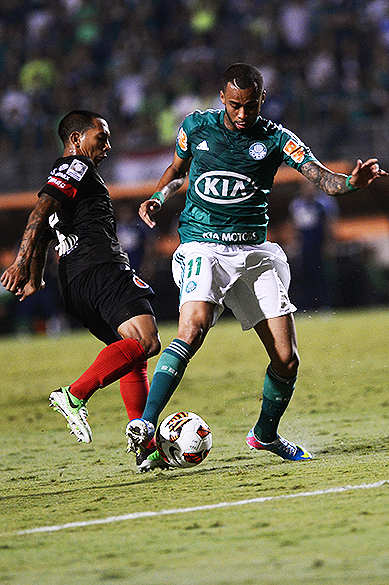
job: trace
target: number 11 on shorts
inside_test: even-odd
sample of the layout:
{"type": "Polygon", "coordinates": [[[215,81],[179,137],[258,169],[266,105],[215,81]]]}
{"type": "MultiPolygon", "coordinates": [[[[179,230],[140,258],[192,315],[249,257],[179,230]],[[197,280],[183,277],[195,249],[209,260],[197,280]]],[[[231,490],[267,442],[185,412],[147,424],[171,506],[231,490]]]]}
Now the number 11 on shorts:
{"type": "Polygon", "coordinates": [[[194,259],[192,258],[188,263],[188,272],[187,277],[189,278],[193,276],[197,276],[200,274],[201,264],[201,257],[198,257],[194,259]]]}

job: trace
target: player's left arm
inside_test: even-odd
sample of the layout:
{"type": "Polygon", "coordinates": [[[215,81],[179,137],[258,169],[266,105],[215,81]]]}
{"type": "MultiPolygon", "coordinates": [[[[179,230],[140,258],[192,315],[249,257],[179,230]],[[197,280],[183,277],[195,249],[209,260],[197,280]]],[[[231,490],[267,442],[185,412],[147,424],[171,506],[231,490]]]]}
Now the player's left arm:
{"type": "Polygon", "coordinates": [[[388,175],[388,173],[381,169],[377,159],[373,158],[363,162],[359,158],[355,167],[350,175],[346,175],[341,173],[335,173],[323,165],[318,161],[309,161],[301,165],[300,171],[306,178],[312,182],[329,195],[334,196],[345,194],[358,189],[365,188],[379,177],[388,175]]]}

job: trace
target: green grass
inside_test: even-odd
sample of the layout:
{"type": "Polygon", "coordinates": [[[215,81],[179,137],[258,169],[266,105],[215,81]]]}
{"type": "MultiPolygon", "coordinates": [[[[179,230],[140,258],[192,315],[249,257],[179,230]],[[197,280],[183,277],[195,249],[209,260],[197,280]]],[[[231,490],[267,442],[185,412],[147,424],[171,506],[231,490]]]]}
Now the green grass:
{"type": "MultiPolygon", "coordinates": [[[[389,409],[388,382],[389,311],[379,310],[297,317],[301,366],[296,393],[281,423],[280,432],[314,452],[313,462],[286,463],[269,453],[251,453],[245,445],[245,436],[259,413],[262,381],[268,360],[254,332],[242,333],[237,322],[222,321],[211,331],[202,349],[193,359],[180,386],[165,411],[165,415],[180,409],[191,410],[205,417],[213,432],[213,447],[207,459],[197,468],[137,475],[132,457],[126,454],[124,430],[127,421],[117,383],[96,393],[89,403],[89,418],[95,439],[91,445],[79,444],[67,433],[64,418],[48,408],[48,393],[60,385],[71,383],[89,365],[102,346],[91,335],[82,333],[50,339],[40,337],[0,340],[0,425],[0,584],[25,585],[94,585],[98,584],[175,585],[332,584],[387,584],[389,580],[389,482],[378,487],[292,498],[288,496],[346,486],[359,486],[389,479],[388,418],[389,409]],[[146,517],[40,533],[17,534],[24,530],[150,511],[171,510],[275,496],[287,496],[255,503],[146,517]]],[[[164,347],[175,335],[174,326],[160,327],[164,347]]],[[[156,364],[156,357],[150,361],[150,374],[156,364]]]]}

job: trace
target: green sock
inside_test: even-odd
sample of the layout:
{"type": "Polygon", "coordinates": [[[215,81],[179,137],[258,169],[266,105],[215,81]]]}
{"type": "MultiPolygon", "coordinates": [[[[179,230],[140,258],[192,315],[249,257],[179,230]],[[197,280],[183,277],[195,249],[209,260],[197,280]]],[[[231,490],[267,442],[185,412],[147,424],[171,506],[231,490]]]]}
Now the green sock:
{"type": "Polygon", "coordinates": [[[148,397],[142,418],[151,422],[156,426],[158,421],[158,417],[177,387],[182,378],[187,365],[190,359],[194,354],[192,349],[187,343],[175,338],[163,352],[157,363],[153,376],[148,397]]]}
{"type": "Polygon", "coordinates": [[[269,443],[275,441],[277,437],[277,431],[280,420],[286,409],[292,397],[296,381],[296,377],[290,379],[284,378],[275,373],[270,363],[267,370],[264,382],[263,391],[263,399],[262,406],[259,418],[254,428],[254,434],[262,443],[269,443]]]}

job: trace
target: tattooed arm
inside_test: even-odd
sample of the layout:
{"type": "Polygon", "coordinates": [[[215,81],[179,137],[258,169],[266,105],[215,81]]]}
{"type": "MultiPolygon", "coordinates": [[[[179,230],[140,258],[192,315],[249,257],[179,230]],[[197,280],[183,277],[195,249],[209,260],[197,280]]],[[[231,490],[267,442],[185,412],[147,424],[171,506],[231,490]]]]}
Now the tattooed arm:
{"type": "Polygon", "coordinates": [[[22,291],[16,293],[16,294],[22,302],[25,298],[34,294],[45,287],[45,283],[43,276],[46,263],[49,241],[42,242],[41,240],[36,245],[31,259],[30,268],[30,276],[22,291]]]}
{"type": "MultiPolygon", "coordinates": [[[[61,207],[60,203],[55,199],[47,194],[43,193],[29,217],[22,239],[17,256],[13,264],[5,271],[1,277],[1,282],[6,289],[23,299],[31,294],[37,283],[37,278],[41,278],[42,272],[39,277],[39,270],[43,271],[46,254],[46,250],[44,246],[38,245],[39,239],[43,231],[47,224],[48,217],[61,207]],[[29,289],[23,290],[29,282],[29,289]]],[[[42,287],[42,279],[41,282],[37,290],[42,287]]]]}
{"type": "Polygon", "coordinates": [[[365,162],[358,160],[356,165],[352,172],[349,176],[339,173],[335,173],[328,169],[320,163],[312,161],[304,164],[301,168],[301,173],[308,179],[329,195],[335,196],[344,194],[357,189],[364,188],[380,176],[388,175],[380,168],[377,159],[370,159],[365,162]]]}

